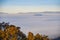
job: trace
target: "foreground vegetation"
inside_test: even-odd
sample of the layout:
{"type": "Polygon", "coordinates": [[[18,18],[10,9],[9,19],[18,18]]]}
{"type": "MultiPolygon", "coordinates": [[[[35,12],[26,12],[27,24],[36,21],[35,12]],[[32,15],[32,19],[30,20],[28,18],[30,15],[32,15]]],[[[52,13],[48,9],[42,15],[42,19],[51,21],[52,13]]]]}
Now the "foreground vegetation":
{"type": "Polygon", "coordinates": [[[25,35],[20,29],[20,27],[16,27],[15,25],[9,25],[9,23],[2,22],[1,24],[0,22],[0,40],[49,40],[48,36],[43,35],[45,36],[43,36],[38,33],[35,35],[31,32],[28,33],[28,36],[25,35]]]}

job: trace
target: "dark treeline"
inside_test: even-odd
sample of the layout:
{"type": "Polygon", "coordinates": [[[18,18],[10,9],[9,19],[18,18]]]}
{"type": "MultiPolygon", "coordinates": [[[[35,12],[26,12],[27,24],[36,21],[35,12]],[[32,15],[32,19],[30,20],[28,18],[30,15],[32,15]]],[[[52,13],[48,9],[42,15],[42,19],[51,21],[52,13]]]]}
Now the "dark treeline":
{"type": "Polygon", "coordinates": [[[16,27],[15,25],[9,25],[9,23],[2,22],[1,24],[0,22],[0,40],[49,40],[48,36],[44,35],[43,37],[42,35],[38,33],[35,35],[31,32],[28,32],[28,36],[25,35],[20,29],[20,27],[16,27]]]}

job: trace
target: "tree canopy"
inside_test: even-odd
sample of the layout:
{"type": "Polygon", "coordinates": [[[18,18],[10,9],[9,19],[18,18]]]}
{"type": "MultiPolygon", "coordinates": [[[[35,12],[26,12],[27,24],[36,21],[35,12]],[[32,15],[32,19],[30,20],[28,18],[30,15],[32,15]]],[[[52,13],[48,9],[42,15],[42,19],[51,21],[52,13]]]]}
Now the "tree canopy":
{"type": "Polygon", "coordinates": [[[14,25],[9,25],[9,23],[2,22],[1,24],[0,22],[0,40],[49,40],[48,36],[43,35],[45,36],[43,36],[38,33],[35,35],[31,32],[28,33],[28,36],[25,36],[27,35],[23,33],[20,29],[21,28],[14,25]]]}

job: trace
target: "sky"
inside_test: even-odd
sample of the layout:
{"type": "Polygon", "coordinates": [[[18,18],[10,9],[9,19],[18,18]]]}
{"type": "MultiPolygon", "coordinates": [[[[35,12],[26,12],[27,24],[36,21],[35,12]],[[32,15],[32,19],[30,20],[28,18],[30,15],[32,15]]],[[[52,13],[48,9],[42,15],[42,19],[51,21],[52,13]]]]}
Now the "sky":
{"type": "Polygon", "coordinates": [[[60,7],[59,9],[60,5],[60,1],[59,3],[60,0],[0,0],[0,12],[13,13],[26,12],[37,12],[50,11],[60,11],[60,7]]]}

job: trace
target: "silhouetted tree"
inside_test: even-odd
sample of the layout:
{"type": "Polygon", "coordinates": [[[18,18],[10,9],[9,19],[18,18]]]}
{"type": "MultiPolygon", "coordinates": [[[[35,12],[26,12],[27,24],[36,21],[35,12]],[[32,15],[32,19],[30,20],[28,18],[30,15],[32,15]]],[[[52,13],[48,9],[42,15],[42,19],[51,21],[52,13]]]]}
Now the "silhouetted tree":
{"type": "Polygon", "coordinates": [[[2,22],[1,24],[0,22],[0,30],[3,30],[4,31],[7,25],[8,27],[9,25],[9,23],[2,22]]]}

